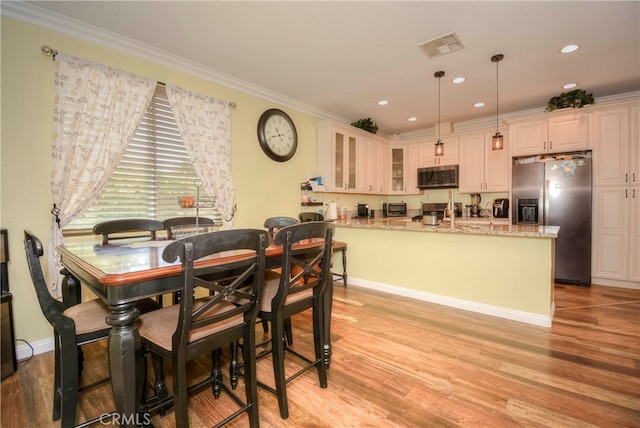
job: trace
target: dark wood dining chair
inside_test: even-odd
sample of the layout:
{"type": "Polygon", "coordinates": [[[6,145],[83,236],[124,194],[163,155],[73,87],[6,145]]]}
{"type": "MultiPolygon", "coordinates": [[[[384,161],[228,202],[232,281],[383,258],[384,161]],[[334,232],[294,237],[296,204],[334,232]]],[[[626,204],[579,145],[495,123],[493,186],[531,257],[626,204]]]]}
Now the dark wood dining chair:
{"type": "Polygon", "coordinates": [[[324,221],[324,217],[322,214],[314,212],[300,212],[298,216],[300,223],[315,221],[324,221]]]}
{"type": "Polygon", "coordinates": [[[285,419],[289,417],[286,384],[308,370],[316,367],[321,388],[327,388],[327,368],[323,360],[324,332],[324,308],[323,301],[324,293],[331,278],[330,263],[332,252],[332,239],[335,225],[325,222],[308,222],[282,228],[275,234],[274,243],[283,246],[282,264],[279,273],[272,270],[268,271],[260,298],[258,316],[269,321],[271,325],[271,348],[257,355],[257,359],[271,353],[272,357],[275,383],[275,389],[259,381],[260,386],[277,395],[281,417],[285,419]],[[312,326],[314,342],[314,357],[310,358],[295,350],[285,339],[285,320],[308,309],[312,309],[312,326]],[[289,377],[286,377],[284,357],[287,352],[301,359],[305,365],[289,377]],[[315,238],[321,239],[323,244],[302,250],[294,248],[295,244],[301,241],[315,238]]]}
{"type": "Polygon", "coordinates": [[[299,221],[294,218],[290,217],[282,216],[275,217],[271,217],[266,219],[263,225],[268,231],[272,238],[278,230],[283,227],[299,223],[299,221]]]}
{"type": "Polygon", "coordinates": [[[175,305],[141,316],[139,330],[143,347],[153,355],[156,384],[157,400],[155,407],[162,408],[173,401],[177,428],[189,427],[188,408],[188,392],[200,390],[210,382],[216,399],[221,391],[228,393],[241,407],[216,426],[224,425],[244,412],[248,413],[250,427],[258,427],[255,340],[255,325],[259,292],[263,286],[265,275],[265,251],[270,239],[266,230],[237,229],[197,235],[175,241],[167,246],[163,253],[163,260],[173,262],[180,258],[182,265],[181,281],[183,296],[193,296],[194,289],[203,288],[211,294],[201,298],[182,298],[179,305],[175,305]],[[241,401],[227,385],[223,383],[220,367],[220,348],[242,340],[245,393],[245,402],[241,401]],[[187,388],[187,361],[212,351],[213,361],[211,376],[187,388]],[[250,250],[255,252],[223,266],[195,267],[194,262],[204,257],[234,250],[250,250]],[[173,398],[167,397],[162,370],[162,358],[173,361],[173,398]]]}
{"type": "MultiPolygon", "coordinates": [[[[82,353],[78,350],[83,345],[107,338],[111,329],[105,320],[109,313],[109,308],[101,301],[97,299],[87,301],[68,307],[62,302],[53,298],[48,289],[43,273],[40,260],[44,253],[42,242],[32,232],[24,230],[24,244],[27,262],[40,307],[43,314],[54,330],[54,370],[53,421],[60,420],[63,428],[75,426],[79,392],[80,393],[110,381],[108,377],[84,386],[79,387],[82,370],[82,353]]],[[[140,312],[148,312],[161,307],[151,299],[144,299],[137,303],[137,307],[140,312]]],[[[81,424],[85,426],[108,420],[103,415],[81,424]]]]}
{"type": "Polygon", "coordinates": [[[164,229],[166,229],[168,239],[174,239],[174,234],[171,227],[182,226],[195,226],[197,221],[198,226],[208,226],[213,227],[221,225],[216,225],[214,220],[210,218],[206,217],[185,216],[181,217],[175,217],[163,220],[164,229]]]}
{"type": "MultiPolygon", "coordinates": [[[[89,389],[109,381],[107,377],[84,387],[79,389],[80,365],[78,347],[102,339],[106,339],[111,328],[105,321],[109,311],[108,307],[99,300],[91,300],[66,308],[63,303],[53,298],[48,290],[41,266],[40,258],[44,253],[42,242],[32,232],[24,230],[24,244],[27,262],[40,307],[43,314],[54,330],[54,357],[55,363],[54,372],[53,421],[61,420],[61,427],[74,427],[76,422],[76,412],[79,392],[89,389]]],[[[98,418],[91,422],[98,422],[98,418]]]]}
{"type": "Polygon", "coordinates": [[[157,240],[157,231],[161,231],[165,228],[164,224],[160,221],[152,219],[119,219],[98,223],[93,228],[94,235],[102,235],[102,244],[107,245],[109,240],[120,239],[127,239],[141,237],[140,234],[134,232],[149,232],[148,238],[152,240],[157,240]],[[126,235],[122,234],[129,233],[126,235]]]}

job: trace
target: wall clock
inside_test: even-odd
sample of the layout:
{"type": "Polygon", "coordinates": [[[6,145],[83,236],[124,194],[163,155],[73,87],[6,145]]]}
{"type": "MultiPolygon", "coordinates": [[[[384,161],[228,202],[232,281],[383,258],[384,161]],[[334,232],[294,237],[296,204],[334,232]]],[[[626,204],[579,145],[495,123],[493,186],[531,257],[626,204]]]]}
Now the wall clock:
{"type": "Polygon", "coordinates": [[[297,147],[297,132],[294,124],[290,117],[284,112],[278,109],[269,109],[262,114],[259,120],[257,128],[258,139],[261,147],[265,154],[274,161],[284,162],[292,158],[296,151],[297,147]]]}

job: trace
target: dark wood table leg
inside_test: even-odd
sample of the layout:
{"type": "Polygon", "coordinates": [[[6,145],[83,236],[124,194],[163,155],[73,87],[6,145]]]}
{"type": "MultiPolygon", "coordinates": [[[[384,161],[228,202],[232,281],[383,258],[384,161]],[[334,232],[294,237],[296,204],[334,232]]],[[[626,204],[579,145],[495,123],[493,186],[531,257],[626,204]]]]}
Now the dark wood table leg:
{"type": "Polygon", "coordinates": [[[124,427],[134,427],[139,425],[145,418],[138,414],[140,407],[140,401],[142,394],[143,373],[141,368],[143,367],[140,337],[134,323],[139,315],[139,311],[135,306],[135,302],[117,305],[110,305],[111,312],[105,321],[112,326],[108,343],[111,380],[114,399],[120,424],[124,427]]]}

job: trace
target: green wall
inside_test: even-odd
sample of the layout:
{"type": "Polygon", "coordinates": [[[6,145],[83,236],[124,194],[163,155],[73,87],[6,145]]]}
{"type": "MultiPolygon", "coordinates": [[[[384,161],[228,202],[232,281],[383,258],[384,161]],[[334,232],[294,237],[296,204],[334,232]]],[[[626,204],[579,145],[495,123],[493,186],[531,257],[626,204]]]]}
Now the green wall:
{"type": "Polygon", "coordinates": [[[265,218],[278,215],[296,216],[300,210],[300,183],[310,176],[315,176],[316,142],[315,125],[317,118],[205,80],[168,67],[3,16],[1,23],[1,124],[0,225],[9,231],[10,249],[9,280],[13,296],[16,337],[32,342],[52,337],[52,330],[39,309],[28,271],[22,245],[22,230],[29,229],[38,235],[46,244],[49,234],[52,202],[50,184],[50,168],[55,62],[40,52],[41,46],[48,45],[61,52],[121,69],[208,95],[215,98],[237,103],[231,115],[232,161],[233,176],[236,186],[236,201],[238,209],[233,227],[261,227],[265,218]],[[299,146],[295,155],[288,163],[277,163],[266,157],[260,149],[256,134],[257,122],[262,112],[273,107],[284,109],[295,122],[299,136],[299,146]]]}

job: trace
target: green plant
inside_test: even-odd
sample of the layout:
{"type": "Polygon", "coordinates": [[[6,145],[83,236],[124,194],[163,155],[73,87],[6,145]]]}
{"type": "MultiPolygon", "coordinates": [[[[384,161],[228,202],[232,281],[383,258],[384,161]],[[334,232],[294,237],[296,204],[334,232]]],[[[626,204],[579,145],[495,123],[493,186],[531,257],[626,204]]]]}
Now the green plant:
{"type": "Polygon", "coordinates": [[[371,118],[367,118],[365,119],[361,119],[355,122],[351,123],[352,126],[359,128],[371,133],[376,134],[378,129],[377,125],[373,122],[371,118]]]}
{"type": "Polygon", "coordinates": [[[558,96],[552,97],[548,102],[546,110],[549,112],[558,109],[566,108],[570,107],[575,108],[581,108],[585,105],[595,103],[594,98],[592,94],[580,89],[576,89],[566,93],[562,93],[558,96]]]}

